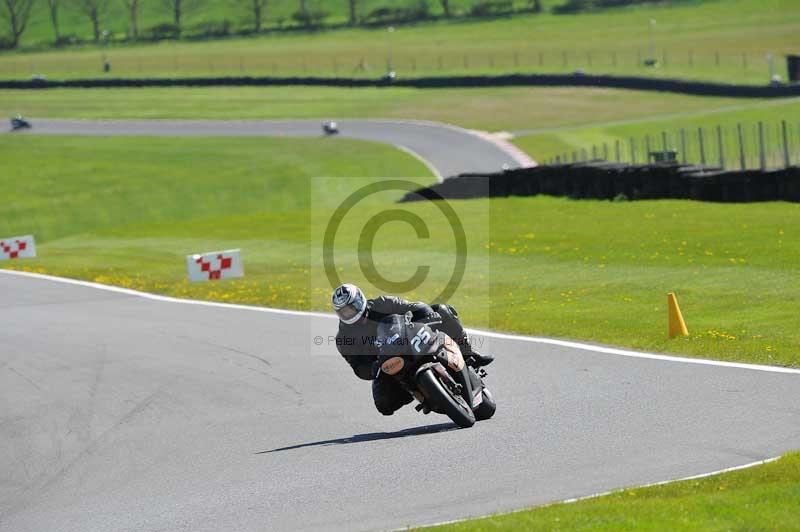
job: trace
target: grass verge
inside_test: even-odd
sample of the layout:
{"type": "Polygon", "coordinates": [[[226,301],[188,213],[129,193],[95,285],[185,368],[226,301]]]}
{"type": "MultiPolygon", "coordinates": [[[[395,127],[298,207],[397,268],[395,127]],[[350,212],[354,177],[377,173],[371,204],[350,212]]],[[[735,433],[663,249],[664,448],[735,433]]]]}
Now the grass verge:
{"type": "MultiPolygon", "coordinates": [[[[40,258],[2,266],[23,268],[184,297],[306,309],[327,309],[329,292],[318,264],[321,242],[318,237],[339,201],[370,176],[415,176],[418,183],[432,180],[420,163],[394,150],[336,139],[215,139],[69,138],[24,136],[3,138],[0,151],[6,170],[0,177],[0,187],[13,192],[0,206],[0,235],[37,234],[40,258]],[[188,253],[235,247],[243,248],[247,278],[223,283],[190,284],[185,280],[184,257],[188,253]],[[342,154],[358,150],[360,156],[348,164],[342,154]]],[[[533,334],[589,340],[627,347],[730,360],[800,367],[800,329],[796,311],[800,290],[796,282],[800,260],[800,205],[780,203],[738,205],[672,201],[620,202],[577,201],[540,197],[450,202],[466,228],[470,271],[452,301],[469,325],[533,334]],[[677,340],[666,339],[666,294],[669,290],[677,292],[692,336],[677,340]]],[[[448,280],[455,254],[450,229],[437,221],[438,209],[428,202],[405,207],[432,225],[430,239],[409,238],[407,225],[396,222],[379,229],[374,257],[380,273],[391,279],[406,279],[418,264],[435,264],[427,284],[405,295],[430,300],[448,280]]],[[[385,210],[398,195],[385,192],[356,209],[337,237],[338,269],[345,278],[370,286],[359,265],[363,255],[359,238],[366,221],[385,210]]]]}
{"type": "Polygon", "coordinates": [[[746,165],[754,168],[758,163],[758,143],[757,124],[762,121],[765,125],[765,141],[767,161],[771,165],[783,165],[783,146],[781,133],[778,129],[781,121],[787,121],[787,139],[792,163],[800,165],[800,100],[793,99],[766,102],[755,102],[718,108],[688,110],[670,115],[656,116],[630,120],[622,118],[606,122],[599,121],[580,126],[548,127],[518,132],[513,142],[519,147],[541,161],[583,150],[590,154],[593,146],[597,147],[599,153],[604,144],[609,148],[610,159],[614,159],[615,143],[620,141],[623,160],[629,160],[629,141],[634,139],[638,146],[638,161],[642,162],[644,155],[643,139],[649,134],[654,149],[662,148],[662,132],[667,134],[668,142],[667,146],[681,151],[679,133],[682,128],[686,132],[687,144],[687,161],[700,162],[699,146],[697,129],[703,127],[706,141],[705,154],[708,164],[718,164],[719,152],[715,135],[715,127],[723,128],[723,158],[729,166],[738,167],[740,155],[738,140],[737,125],[742,124],[742,136],[744,140],[746,165]]]}
{"type": "Polygon", "coordinates": [[[654,487],[624,489],[605,496],[584,500],[569,504],[558,504],[458,523],[425,529],[457,532],[499,530],[599,530],[604,531],[635,530],[799,530],[797,501],[800,496],[800,453],[789,453],[777,461],[760,466],[701,479],[683,481],[654,487]]]}

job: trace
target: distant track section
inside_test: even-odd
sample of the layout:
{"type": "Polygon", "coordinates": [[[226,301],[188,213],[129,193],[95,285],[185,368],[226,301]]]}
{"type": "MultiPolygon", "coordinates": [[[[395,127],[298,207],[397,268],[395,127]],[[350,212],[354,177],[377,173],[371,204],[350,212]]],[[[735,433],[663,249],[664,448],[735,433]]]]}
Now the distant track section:
{"type": "MultiPolygon", "coordinates": [[[[447,124],[423,121],[383,120],[338,120],[340,136],[389,144],[405,150],[421,160],[439,179],[467,172],[496,172],[505,167],[512,168],[531,166],[537,164],[511,144],[484,134],[447,124]]],[[[322,137],[321,120],[218,121],[212,120],[53,120],[32,118],[33,128],[24,134],[83,135],[104,136],[117,135],[144,136],[233,136],[322,137]]]]}

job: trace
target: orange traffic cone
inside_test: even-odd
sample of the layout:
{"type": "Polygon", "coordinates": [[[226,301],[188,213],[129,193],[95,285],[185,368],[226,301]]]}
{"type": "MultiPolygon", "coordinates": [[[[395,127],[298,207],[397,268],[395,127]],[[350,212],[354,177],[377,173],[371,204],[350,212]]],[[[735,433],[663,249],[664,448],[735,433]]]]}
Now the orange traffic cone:
{"type": "Polygon", "coordinates": [[[680,310],[676,297],[674,293],[668,293],[668,310],[669,332],[669,337],[673,338],[677,336],[688,336],[688,331],[680,310]]]}

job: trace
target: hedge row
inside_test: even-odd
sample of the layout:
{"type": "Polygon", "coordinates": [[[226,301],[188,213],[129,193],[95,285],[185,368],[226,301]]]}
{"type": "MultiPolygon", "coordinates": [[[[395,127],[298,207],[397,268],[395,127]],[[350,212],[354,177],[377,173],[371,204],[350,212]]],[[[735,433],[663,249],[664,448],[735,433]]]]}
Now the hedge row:
{"type": "Polygon", "coordinates": [[[453,88],[476,87],[533,86],[599,87],[668,92],[696,95],[734,97],[759,98],[800,96],[800,84],[772,86],[736,85],[684,80],[637,77],[623,77],[603,75],[514,74],[497,76],[461,76],[379,79],[328,77],[232,77],[172,78],[106,78],[59,80],[36,79],[28,80],[0,80],[0,88],[11,89],[33,89],[73,87],[78,88],[199,86],[299,86],[361,87],[392,86],[419,88],[453,88]]]}
{"type": "Polygon", "coordinates": [[[675,164],[671,165],[634,165],[597,161],[593,162],[543,166],[511,170],[493,174],[465,174],[446,180],[442,183],[407,194],[403,201],[412,201],[428,198],[464,199],[482,197],[533,196],[540,194],[565,197],[613,200],[618,199],[688,199],[721,202],[785,201],[800,202],[800,168],[794,167],[778,170],[725,171],[717,168],[675,164]]]}

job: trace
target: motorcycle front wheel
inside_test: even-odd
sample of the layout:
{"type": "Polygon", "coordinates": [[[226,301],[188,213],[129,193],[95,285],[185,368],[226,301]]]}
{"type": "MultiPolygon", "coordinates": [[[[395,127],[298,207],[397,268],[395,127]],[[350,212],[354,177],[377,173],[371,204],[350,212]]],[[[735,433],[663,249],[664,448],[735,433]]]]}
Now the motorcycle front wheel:
{"type": "Polygon", "coordinates": [[[477,421],[482,421],[491,418],[494,414],[496,410],[496,403],[491,393],[488,388],[484,388],[482,392],[482,402],[474,411],[475,417],[477,421]]]}
{"type": "Polygon", "coordinates": [[[428,401],[439,408],[455,423],[463,428],[468,428],[474,425],[476,420],[473,411],[463,398],[459,395],[454,394],[450,389],[441,382],[435,372],[430,369],[421,373],[417,376],[417,385],[420,390],[428,401]]]}

